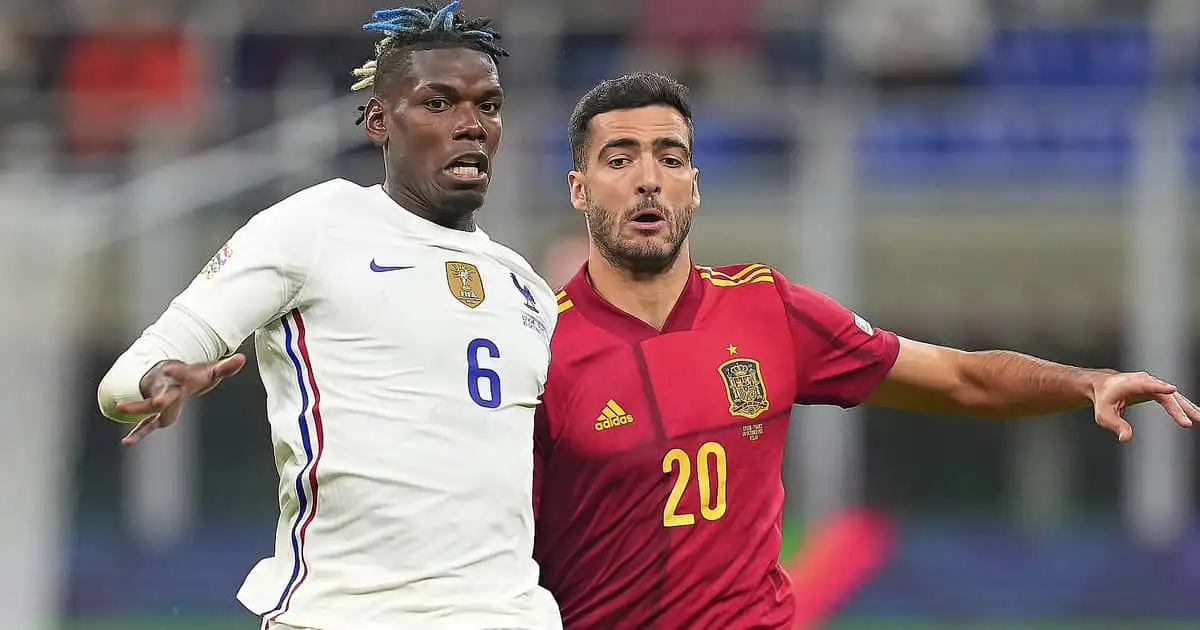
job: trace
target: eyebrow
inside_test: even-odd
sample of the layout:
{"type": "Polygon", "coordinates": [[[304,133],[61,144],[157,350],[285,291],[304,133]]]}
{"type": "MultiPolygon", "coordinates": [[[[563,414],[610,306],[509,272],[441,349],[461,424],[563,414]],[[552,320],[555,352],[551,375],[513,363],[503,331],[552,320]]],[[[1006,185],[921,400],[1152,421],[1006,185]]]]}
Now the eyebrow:
{"type": "MultiPolygon", "coordinates": [[[[692,156],[689,148],[686,144],[679,140],[671,137],[660,137],[652,140],[652,146],[657,150],[661,150],[667,148],[672,148],[680,150],[689,158],[692,156]]],[[[601,146],[599,151],[600,155],[609,150],[614,149],[623,148],[627,149],[640,147],[642,143],[637,139],[630,137],[619,137],[608,141],[601,146]]]]}
{"type": "MultiPolygon", "coordinates": [[[[417,90],[430,90],[458,98],[461,97],[460,92],[458,88],[449,84],[433,82],[434,83],[422,83],[417,86],[417,90]]],[[[482,100],[486,100],[498,97],[503,97],[504,94],[502,89],[498,87],[491,87],[484,91],[482,95],[482,100]]]]}

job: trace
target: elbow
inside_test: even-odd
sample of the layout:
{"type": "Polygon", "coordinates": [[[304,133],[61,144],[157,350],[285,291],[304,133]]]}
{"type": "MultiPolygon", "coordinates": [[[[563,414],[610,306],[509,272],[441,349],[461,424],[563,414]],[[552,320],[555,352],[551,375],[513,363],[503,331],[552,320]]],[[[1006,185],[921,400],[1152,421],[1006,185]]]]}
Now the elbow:
{"type": "Polygon", "coordinates": [[[1002,405],[998,405],[986,391],[969,384],[966,384],[951,394],[950,398],[955,411],[960,414],[990,420],[1000,420],[1009,417],[1002,405]]]}
{"type": "Polygon", "coordinates": [[[979,358],[977,353],[959,351],[956,355],[957,360],[951,385],[948,389],[948,398],[956,413],[984,419],[1004,419],[1006,415],[1004,405],[1000,404],[989,388],[987,379],[972,368],[975,361],[979,358]]]}
{"type": "Polygon", "coordinates": [[[955,383],[950,397],[961,414],[987,420],[1005,420],[1020,416],[1019,406],[998,387],[985,364],[990,353],[972,352],[961,352],[955,371],[955,383]]]}

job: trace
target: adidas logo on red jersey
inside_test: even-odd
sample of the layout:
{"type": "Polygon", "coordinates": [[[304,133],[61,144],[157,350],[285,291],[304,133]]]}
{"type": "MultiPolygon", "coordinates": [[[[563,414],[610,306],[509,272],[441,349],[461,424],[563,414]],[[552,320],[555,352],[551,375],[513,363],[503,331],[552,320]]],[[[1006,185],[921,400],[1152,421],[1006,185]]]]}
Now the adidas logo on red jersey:
{"type": "Polygon", "coordinates": [[[594,427],[596,431],[601,431],[633,423],[634,419],[632,415],[628,413],[613,400],[609,399],[601,414],[598,416],[594,427]]]}

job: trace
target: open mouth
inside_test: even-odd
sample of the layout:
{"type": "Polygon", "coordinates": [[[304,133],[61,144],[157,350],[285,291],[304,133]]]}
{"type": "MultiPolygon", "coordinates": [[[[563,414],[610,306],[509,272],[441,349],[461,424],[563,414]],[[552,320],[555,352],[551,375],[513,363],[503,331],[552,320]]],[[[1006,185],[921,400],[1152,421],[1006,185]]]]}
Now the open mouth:
{"type": "Polygon", "coordinates": [[[488,169],[488,159],[485,153],[479,152],[471,152],[457,156],[444,167],[443,171],[452,177],[462,180],[479,180],[487,177],[488,169]]]}
{"type": "Polygon", "coordinates": [[[666,229],[667,223],[665,219],[665,214],[660,210],[654,207],[636,211],[630,218],[629,225],[638,232],[646,235],[660,233],[666,229]]]}
{"type": "Polygon", "coordinates": [[[665,218],[661,211],[655,208],[648,208],[637,212],[630,218],[633,222],[645,224],[655,224],[664,220],[665,218]]]}

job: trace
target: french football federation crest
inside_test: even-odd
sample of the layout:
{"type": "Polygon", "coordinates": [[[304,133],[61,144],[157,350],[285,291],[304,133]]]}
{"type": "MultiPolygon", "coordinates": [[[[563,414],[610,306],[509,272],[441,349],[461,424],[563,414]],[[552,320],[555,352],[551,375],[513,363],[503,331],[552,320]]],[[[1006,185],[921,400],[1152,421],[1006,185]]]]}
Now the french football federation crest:
{"type": "Polygon", "coordinates": [[[524,306],[534,313],[539,313],[534,296],[529,288],[520,282],[514,272],[510,272],[513,283],[517,290],[522,296],[524,300],[524,306]]]}
{"type": "Polygon", "coordinates": [[[486,296],[483,283],[477,267],[473,264],[454,261],[449,261],[445,264],[448,287],[451,293],[456,299],[469,308],[476,308],[483,302],[486,296]]]}
{"type": "Polygon", "coordinates": [[[756,359],[739,358],[726,361],[717,368],[724,382],[730,406],[729,410],[732,415],[752,419],[757,417],[769,408],[767,393],[761,374],[761,365],[756,359]]]}

